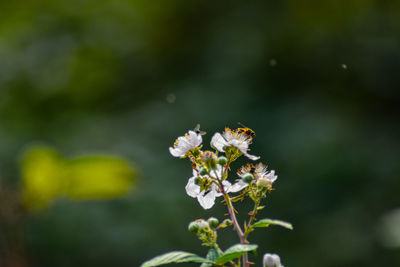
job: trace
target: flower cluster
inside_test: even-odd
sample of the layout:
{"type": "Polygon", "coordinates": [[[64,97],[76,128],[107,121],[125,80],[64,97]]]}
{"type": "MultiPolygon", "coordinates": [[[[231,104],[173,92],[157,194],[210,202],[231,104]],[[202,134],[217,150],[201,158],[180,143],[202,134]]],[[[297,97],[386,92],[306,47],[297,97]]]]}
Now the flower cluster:
{"type": "Polygon", "coordinates": [[[238,172],[239,179],[233,184],[227,180],[227,173],[229,169],[229,165],[239,157],[243,155],[252,160],[258,160],[260,157],[248,154],[249,146],[252,142],[255,133],[250,128],[241,128],[233,130],[226,127],[223,133],[215,133],[211,140],[211,146],[217,151],[202,151],[202,136],[200,131],[191,130],[183,136],[177,138],[173,147],[169,148],[171,154],[175,157],[183,158],[187,157],[192,161],[193,167],[193,176],[189,179],[185,188],[188,195],[197,199],[201,206],[205,209],[210,209],[215,203],[215,199],[225,193],[236,193],[244,189],[248,188],[244,194],[248,194],[252,199],[256,192],[256,188],[261,188],[271,190],[272,184],[277,178],[273,170],[268,172],[266,164],[258,163],[257,165],[249,164],[241,168],[238,172]],[[217,153],[225,153],[225,156],[217,157],[217,153]]]}
{"type": "MultiPolygon", "coordinates": [[[[185,262],[202,263],[201,266],[222,266],[249,267],[252,263],[248,257],[248,252],[255,251],[258,246],[248,241],[248,235],[257,228],[265,228],[271,225],[276,225],[292,230],[292,224],[283,221],[268,219],[257,220],[258,212],[265,207],[260,206],[261,202],[273,189],[273,184],[277,178],[274,170],[269,171],[266,164],[260,163],[248,163],[240,168],[236,173],[237,177],[234,181],[227,179],[231,169],[231,163],[243,155],[254,162],[261,157],[249,154],[249,147],[252,143],[255,136],[254,131],[246,127],[235,129],[226,128],[222,133],[215,133],[211,139],[211,147],[215,150],[204,150],[202,145],[204,132],[200,131],[199,124],[194,130],[190,130],[183,136],[177,138],[173,146],[168,149],[174,157],[187,158],[191,161],[192,175],[189,179],[185,188],[188,195],[196,199],[204,209],[209,209],[214,206],[217,197],[223,197],[223,201],[228,211],[229,218],[224,218],[221,223],[216,217],[211,217],[207,220],[197,219],[189,223],[188,230],[196,235],[203,245],[208,247],[207,257],[201,257],[192,253],[181,251],[173,251],[153,258],[143,263],[140,267],[153,267],[170,263],[181,263],[185,262]],[[239,238],[238,243],[223,251],[218,244],[217,230],[231,226],[239,238]],[[236,216],[237,211],[234,206],[234,202],[243,200],[246,198],[251,199],[254,203],[253,209],[246,213],[250,218],[244,222],[243,229],[236,216]]],[[[266,253],[263,259],[263,267],[283,267],[278,255],[266,253]]]]}

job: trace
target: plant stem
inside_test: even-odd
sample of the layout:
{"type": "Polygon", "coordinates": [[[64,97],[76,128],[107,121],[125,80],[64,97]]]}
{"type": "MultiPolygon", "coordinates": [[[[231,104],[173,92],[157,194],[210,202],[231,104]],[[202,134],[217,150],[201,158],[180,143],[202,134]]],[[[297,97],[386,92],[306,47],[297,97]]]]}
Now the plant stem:
{"type": "Polygon", "coordinates": [[[252,230],[249,230],[252,223],[253,223],[256,218],[257,217],[255,217],[258,211],[258,207],[260,203],[259,199],[258,201],[256,201],[253,209],[252,214],[250,217],[250,219],[247,225],[247,228],[244,234],[245,238],[249,237],[248,236],[251,231],[252,230]]]}
{"type": "MultiPolygon", "coordinates": [[[[245,235],[240,227],[236,217],[234,208],[228,193],[225,192],[222,182],[220,180],[220,189],[223,195],[224,195],[225,201],[227,205],[229,214],[232,221],[233,226],[240,240],[240,244],[245,244],[249,243],[246,241],[245,235]]],[[[243,267],[247,267],[249,266],[248,261],[248,256],[245,252],[242,256],[242,265],[243,267]]]]}
{"type": "Polygon", "coordinates": [[[239,225],[236,218],[234,209],[232,203],[228,194],[224,192],[225,201],[226,201],[230,217],[232,221],[233,225],[234,228],[237,233],[241,243],[245,245],[245,241],[244,234],[239,225]]]}
{"type": "MultiPolygon", "coordinates": [[[[235,211],[232,203],[230,197],[226,191],[225,193],[224,185],[223,187],[222,181],[227,179],[229,167],[231,162],[232,162],[230,157],[228,157],[228,161],[226,165],[225,164],[225,169],[222,169],[222,179],[218,180],[221,192],[224,195],[225,201],[227,205],[229,214],[232,221],[233,226],[240,240],[241,245],[242,244],[246,244],[248,243],[246,239],[245,235],[240,227],[240,226],[235,215],[235,211]]],[[[245,267],[249,267],[250,265],[248,261],[248,256],[247,252],[242,255],[242,266],[245,267]]],[[[239,259],[239,263],[240,265],[240,261],[239,259]]]]}

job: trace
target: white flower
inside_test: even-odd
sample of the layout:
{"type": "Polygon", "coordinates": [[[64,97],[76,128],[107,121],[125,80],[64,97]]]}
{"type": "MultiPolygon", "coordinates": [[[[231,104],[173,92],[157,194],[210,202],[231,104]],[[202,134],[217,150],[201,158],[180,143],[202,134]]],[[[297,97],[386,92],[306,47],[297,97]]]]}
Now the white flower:
{"type": "MultiPolygon", "coordinates": [[[[188,195],[192,197],[197,199],[201,206],[205,209],[210,209],[215,203],[216,198],[223,195],[220,190],[219,186],[215,183],[212,183],[207,190],[202,191],[200,186],[195,183],[196,178],[207,178],[215,181],[216,179],[221,180],[222,168],[219,164],[214,172],[212,170],[210,175],[201,176],[197,170],[193,170],[193,177],[189,178],[188,182],[185,188],[188,195]]],[[[224,191],[227,193],[234,193],[239,191],[249,185],[241,180],[233,185],[228,181],[224,180],[222,183],[224,187],[224,191]]]]}
{"type": "MultiPolygon", "coordinates": [[[[276,176],[274,170],[268,171],[267,166],[260,162],[261,163],[255,164],[257,165],[249,164],[248,164],[240,168],[237,173],[239,177],[242,177],[248,174],[252,174],[254,176],[256,183],[259,186],[271,188],[274,181],[275,182],[277,178],[277,174],[276,176]]],[[[244,184],[249,185],[243,181],[242,181],[241,185],[244,187],[242,189],[246,187],[244,184]]]]}
{"type": "Polygon", "coordinates": [[[268,180],[272,183],[277,179],[277,175],[275,175],[275,171],[274,170],[268,171],[268,167],[264,164],[260,162],[261,163],[259,163],[255,165],[251,164],[247,164],[239,169],[237,173],[240,177],[242,177],[247,174],[249,173],[253,175],[254,175],[256,181],[257,180],[264,178],[268,180]]]}
{"type": "Polygon", "coordinates": [[[279,255],[275,254],[272,254],[266,253],[263,258],[263,266],[266,267],[283,267],[283,265],[281,265],[281,263],[279,255]]]}
{"type": "Polygon", "coordinates": [[[202,191],[200,190],[200,186],[196,185],[195,182],[196,176],[194,176],[189,179],[187,184],[185,188],[188,195],[192,197],[197,199],[201,206],[205,209],[210,209],[215,203],[215,199],[217,196],[217,185],[213,184],[212,184],[210,189],[206,192],[207,191],[202,191]]]}
{"type": "MultiPolygon", "coordinates": [[[[188,195],[192,197],[197,199],[201,206],[205,209],[210,209],[215,203],[216,197],[222,196],[219,187],[216,183],[212,183],[207,190],[202,191],[200,186],[195,183],[196,177],[203,178],[207,178],[213,180],[221,179],[222,168],[219,164],[215,170],[210,172],[212,174],[203,176],[199,175],[197,170],[193,170],[193,177],[189,178],[188,182],[185,188],[188,195]]],[[[230,191],[231,183],[225,180],[222,183],[226,192],[234,192],[230,191]]]]}
{"type": "Polygon", "coordinates": [[[175,157],[185,157],[188,151],[197,147],[202,143],[202,136],[194,131],[189,131],[189,132],[185,134],[185,136],[178,137],[174,143],[174,146],[169,148],[170,153],[175,157]]]}
{"type": "Polygon", "coordinates": [[[247,157],[252,160],[258,160],[260,157],[248,154],[249,146],[252,140],[252,137],[247,135],[244,133],[236,131],[234,131],[228,128],[225,128],[225,130],[222,134],[222,135],[219,133],[215,133],[213,137],[212,136],[211,144],[214,148],[221,152],[225,152],[224,148],[226,147],[230,147],[232,146],[237,148],[243,154],[247,157]]]}
{"type": "Polygon", "coordinates": [[[273,170],[272,170],[269,172],[268,173],[265,167],[265,170],[264,170],[260,173],[256,183],[258,187],[259,186],[268,188],[272,188],[272,186],[273,182],[277,179],[277,175],[275,175],[275,171],[273,170]]]}
{"type": "Polygon", "coordinates": [[[277,177],[277,175],[275,175],[275,171],[273,170],[272,170],[269,172],[268,173],[267,166],[261,163],[259,163],[255,166],[254,175],[257,180],[261,180],[262,179],[267,180],[272,186],[272,183],[276,181],[277,177]]]}

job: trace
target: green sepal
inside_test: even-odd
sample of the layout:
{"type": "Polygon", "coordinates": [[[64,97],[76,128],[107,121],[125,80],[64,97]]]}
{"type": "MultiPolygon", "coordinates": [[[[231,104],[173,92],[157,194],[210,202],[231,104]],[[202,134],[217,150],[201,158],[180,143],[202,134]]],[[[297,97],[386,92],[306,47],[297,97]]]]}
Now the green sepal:
{"type": "Polygon", "coordinates": [[[195,254],[187,252],[181,251],[172,251],[153,258],[145,262],[140,266],[143,267],[150,267],[162,265],[166,264],[177,263],[193,262],[196,263],[212,263],[211,261],[205,258],[203,258],[195,254]]]}
{"type": "Polygon", "coordinates": [[[216,228],[219,229],[224,228],[232,225],[233,224],[231,220],[230,219],[226,219],[216,228]]]}
{"type": "Polygon", "coordinates": [[[231,196],[231,201],[234,202],[236,202],[240,200],[241,201],[245,200],[244,199],[245,194],[242,193],[242,194],[232,197],[231,196]]]}
{"type": "Polygon", "coordinates": [[[263,219],[251,225],[250,228],[268,227],[270,225],[277,225],[288,229],[293,230],[293,227],[291,223],[286,222],[278,220],[267,219],[263,219]]]}
{"type": "Polygon", "coordinates": [[[232,260],[238,258],[245,253],[257,249],[258,245],[252,244],[238,244],[229,248],[220,256],[215,260],[215,264],[223,264],[232,260]]]}

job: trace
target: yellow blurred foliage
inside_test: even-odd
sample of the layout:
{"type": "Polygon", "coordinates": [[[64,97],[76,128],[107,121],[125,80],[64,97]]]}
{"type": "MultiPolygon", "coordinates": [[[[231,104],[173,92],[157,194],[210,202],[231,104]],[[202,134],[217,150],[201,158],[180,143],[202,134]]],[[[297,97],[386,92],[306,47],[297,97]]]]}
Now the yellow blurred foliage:
{"type": "Polygon", "coordinates": [[[86,200],[103,199],[117,197],[126,194],[130,189],[133,184],[135,176],[135,171],[129,162],[120,157],[101,155],[88,155],[70,159],[64,158],[54,150],[46,147],[40,147],[36,146],[28,149],[24,155],[22,165],[23,186],[22,195],[24,205],[30,209],[41,209],[47,207],[58,197],[63,196],[72,199],[82,199],[86,200]]]}
{"type": "Polygon", "coordinates": [[[70,198],[85,199],[101,199],[119,196],[128,192],[132,183],[133,173],[132,167],[125,161],[119,158],[106,156],[90,156],[82,157],[70,160],[67,168],[70,181],[70,186],[66,193],[70,198]]]}

